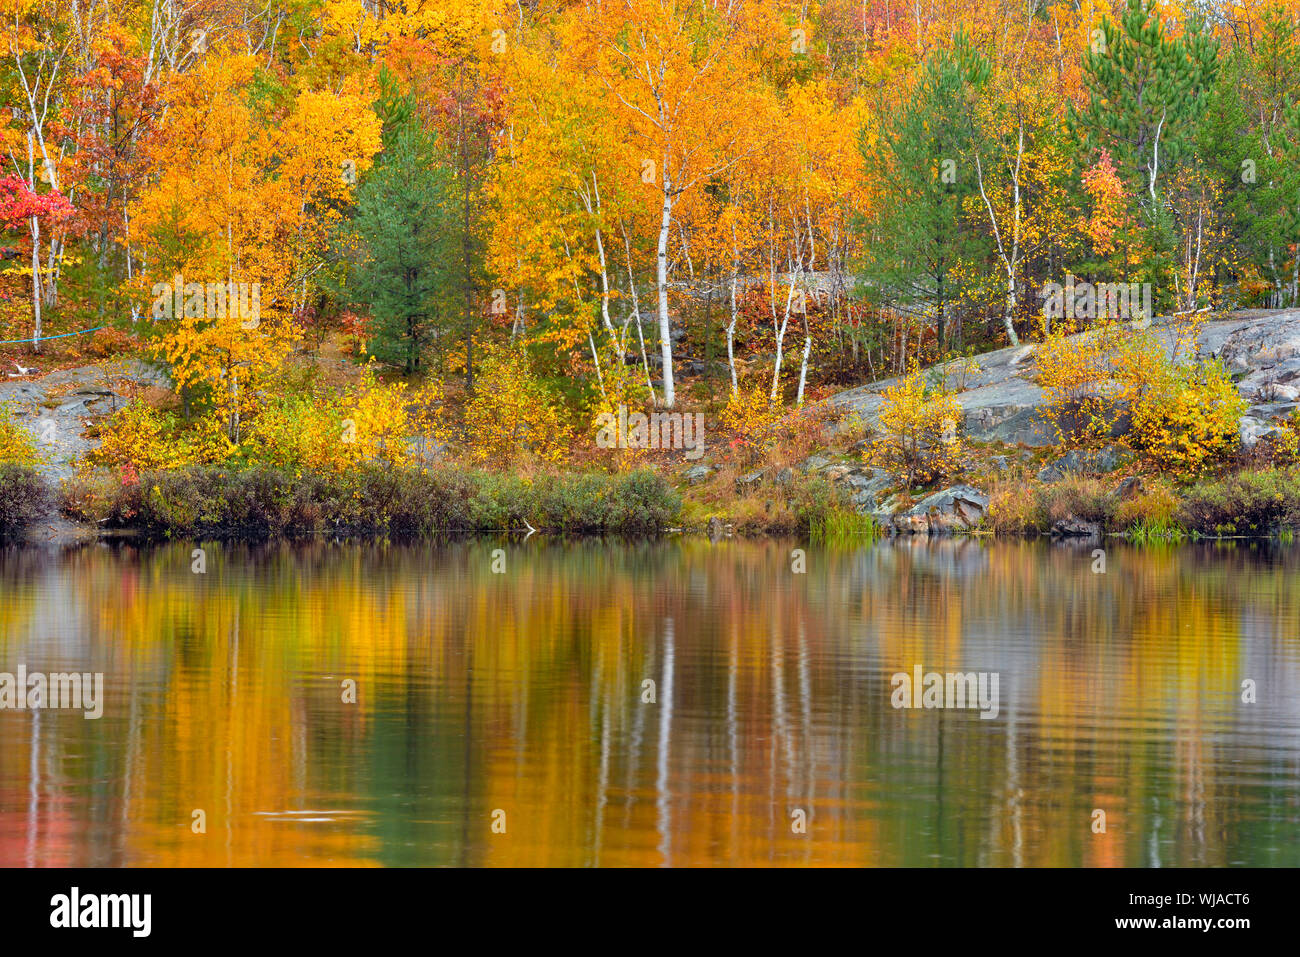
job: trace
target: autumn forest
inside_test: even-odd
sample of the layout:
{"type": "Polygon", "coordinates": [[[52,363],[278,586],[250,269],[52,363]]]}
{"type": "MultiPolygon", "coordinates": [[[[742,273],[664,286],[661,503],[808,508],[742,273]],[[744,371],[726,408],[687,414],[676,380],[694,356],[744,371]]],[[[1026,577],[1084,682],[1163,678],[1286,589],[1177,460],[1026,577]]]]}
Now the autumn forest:
{"type": "Polygon", "coordinates": [[[180,384],[233,417],[301,345],[340,333],[379,361],[472,385],[503,344],[522,341],[568,410],[622,401],[676,403],[682,389],[758,386],[795,404],[818,388],[901,370],[908,360],[1032,338],[1044,283],[1067,277],[1153,284],[1159,311],[1296,303],[1300,56],[1293,9],[1283,4],[899,3],[654,2],[505,4],[482,2],[109,3],[17,0],[4,12],[7,253],[3,338],[21,341],[100,326],[107,350],[123,336],[148,340],[180,384]],[[184,309],[164,324],[157,304],[180,283],[253,285],[260,293],[259,324],[184,309]]]}

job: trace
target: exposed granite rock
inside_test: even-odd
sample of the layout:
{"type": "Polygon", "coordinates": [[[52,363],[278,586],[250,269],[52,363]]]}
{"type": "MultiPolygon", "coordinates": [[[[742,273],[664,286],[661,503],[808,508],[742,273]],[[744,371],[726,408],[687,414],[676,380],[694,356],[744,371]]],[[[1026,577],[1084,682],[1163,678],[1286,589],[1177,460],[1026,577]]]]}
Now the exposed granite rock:
{"type": "Polygon", "coordinates": [[[717,470],[714,466],[703,464],[697,464],[686,470],[685,476],[689,485],[694,485],[699,484],[707,480],[717,470]]]}
{"type": "Polygon", "coordinates": [[[1117,501],[1126,501],[1143,493],[1144,488],[1141,478],[1137,476],[1130,476],[1122,481],[1111,493],[1112,497],[1117,501]]]}
{"type": "Polygon", "coordinates": [[[844,478],[844,484],[852,490],[850,497],[859,512],[874,512],[879,506],[879,497],[881,493],[898,484],[898,480],[883,469],[869,467],[860,471],[852,473],[844,478]]]}
{"type": "Polygon", "coordinates": [[[934,493],[923,499],[901,515],[894,517],[894,525],[897,531],[904,534],[919,534],[942,535],[971,530],[979,525],[988,509],[989,499],[985,493],[968,485],[957,485],[934,493]]]}
{"type": "Polygon", "coordinates": [[[1268,425],[1256,417],[1248,415],[1239,418],[1239,431],[1240,441],[1243,449],[1253,449],[1261,440],[1270,439],[1279,434],[1280,429],[1268,425]]]}
{"type": "Polygon", "coordinates": [[[98,441],[82,435],[95,420],[112,414],[125,403],[123,385],[171,387],[166,374],[137,360],[119,359],[102,364],[58,370],[37,378],[7,378],[0,381],[0,400],[7,404],[16,421],[30,432],[46,460],[37,470],[54,481],[70,477],[75,459],[98,446],[98,441]]]}
{"type": "MultiPolygon", "coordinates": [[[[1040,448],[1056,444],[1055,429],[1045,416],[1043,390],[1032,380],[1038,369],[1033,344],[982,354],[973,362],[955,362],[928,370],[932,374],[944,373],[949,387],[960,390],[956,397],[963,410],[964,437],[975,442],[998,442],[1040,448]]],[[[1201,357],[1219,356],[1240,380],[1238,386],[1244,396],[1269,403],[1251,408],[1251,415],[1263,420],[1287,414],[1300,400],[1300,310],[1254,310],[1232,313],[1230,317],[1203,323],[1196,346],[1201,357]],[[1297,398],[1290,398],[1290,389],[1297,390],[1297,398]]],[[[883,392],[899,382],[895,377],[841,392],[828,400],[843,411],[856,411],[868,426],[876,426],[883,392]]],[[[1168,348],[1173,349],[1179,330],[1160,318],[1152,327],[1153,334],[1168,348]]],[[[1127,427],[1122,420],[1112,436],[1118,438],[1127,427]]]]}
{"type": "Polygon", "coordinates": [[[1037,476],[1040,481],[1051,483],[1060,481],[1070,474],[1095,475],[1111,472],[1122,466],[1130,456],[1125,451],[1114,445],[1109,445],[1099,450],[1071,450],[1039,471],[1037,476]]]}

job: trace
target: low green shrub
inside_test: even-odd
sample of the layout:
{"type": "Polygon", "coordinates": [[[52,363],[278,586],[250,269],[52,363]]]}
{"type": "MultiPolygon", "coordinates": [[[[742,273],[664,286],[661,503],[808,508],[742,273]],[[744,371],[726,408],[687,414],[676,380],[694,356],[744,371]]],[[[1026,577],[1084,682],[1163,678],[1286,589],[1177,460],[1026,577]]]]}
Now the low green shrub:
{"type": "Polygon", "coordinates": [[[1192,487],[1185,494],[1177,512],[1177,519],[1184,527],[1205,535],[1268,535],[1300,526],[1300,470],[1292,468],[1243,472],[1212,482],[1192,487]]]}
{"type": "Polygon", "coordinates": [[[1117,502],[1105,483],[1096,478],[1073,475],[1068,475],[1061,481],[1041,486],[1037,491],[1044,510],[1050,522],[1074,519],[1096,523],[1104,528],[1110,525],[1113,519],[1117,502]]]}
{"type": "Polygon", "coordinates": [[[819,476],[794,479],[789,490],[789,502],[798,532],[817,544],[846,544],[875,540],[880,530],[874,519],[857,511],[852,504],[845,486],[834,484],[819,476]]]}
{"type": "Polygon", "coordinates": [[[144,474],[137,481],[106,489],[101,484],[88,489],[85,481],[66,487],[63,506],[66,513],[84,518],[100,513],[109,526],[134,528],[146,537],[235,537],[261,539],[327,533],[366,537],[414,536],[444,532],[534,528],[548,531],[585,533],[608,532],[648,534],[668,526],[681,509],[681,497],[662,477],[649,472],[603,475],[547,476],[536,480],[451,468],[416,470],[369,465],[345,474],[304,473],[299,475],[260,466],[243,470],[199,467],[144,474]]]}

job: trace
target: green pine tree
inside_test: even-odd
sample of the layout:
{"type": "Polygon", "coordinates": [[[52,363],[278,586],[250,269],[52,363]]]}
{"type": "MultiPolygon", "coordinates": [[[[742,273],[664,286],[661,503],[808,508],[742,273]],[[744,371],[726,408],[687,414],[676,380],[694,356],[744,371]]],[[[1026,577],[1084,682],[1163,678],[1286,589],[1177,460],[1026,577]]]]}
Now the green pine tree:
{"type": "Polygon", "coordinates": [[[888,194],[880,199],[881,214],[872,231],[871,254],[861,273],[864,294],[876,302],[934,319],[940,351],[946,350],[948,318],[959,294],[960,265],[987,257],[987,236],[964,213],[965,200],[976,192],[969,101],[973,91],[987,81],[990,71],[988,61],[972,50],[963,36],[958,35],[952,51],[939,49],[924,62],[917,86],[884,140],[879,154],[862,144],[867,162],[881,164],[880,181],[887,184],[888,194]]]}
{"type": "Polygon", "coordinates": [[[1168,39],[1155,7],[1146,0],[1129,0],[1118,22],[1106,17],[1083,59],[1083,79],[1089,95],[1086,108],[1071,112],[1071,123],[1091,151],[1108,150],[1118,169],[1140,192],[1142,204],[1153,226],[1160,218],[1159,186],[1163,178],[1192,148],[1198,119],[1204,109],[1216,76],[1218,44],[1192,21],[1181,38],[1168,39]]]}
{"type": "Polygon", "coordinates": [[[369,312],[372,323],[370,352],[379,359],[401,366],[408,374],[422,368],[430,345],[458,319],[455,278],[450,268],[456,257],[453,201],[455,185],[453,172],[437,162],[434,139],[423,129],[410,103],[390,96],[379,104],[385,122],[384,147],[376,164],[357,189],[355,210],[351,223],[357,246],[349,279],[349,299],[369,312]]]}

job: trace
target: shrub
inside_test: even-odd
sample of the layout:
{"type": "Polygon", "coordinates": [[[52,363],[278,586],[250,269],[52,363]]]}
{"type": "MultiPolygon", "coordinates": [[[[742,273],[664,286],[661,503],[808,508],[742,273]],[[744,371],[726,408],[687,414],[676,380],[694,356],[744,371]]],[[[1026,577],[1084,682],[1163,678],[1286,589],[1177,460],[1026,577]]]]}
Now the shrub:
{"type": "Polygon", "coordinates": [[[441,392],[432,382],[409,394],[405,383],[382,384],[368,368],[357,386],[348,388],[341,396],[289,395],[272,402],[257,413],[242,451],[246,461],[300,473],[304,471],[341,472],[371,461],[395,465],[412,460],[411,438],[416,437],[420,458],[427,452],[422,440],[441,438],[439,419],[441,392]]]}
{"type": "Polygon", "coordinates": [[[1097,524],[1105,530],[1113,521],[1117,502],[1099,479],[1071,475],[1058,482],[1047,484],[1036,482],[1008,482],[995,486],[990,496],[988,520],[996,534],[1007,535],[1039,534],[1049,531],[1055,522],[1073,519],[1097,524]]]}
{"type": "Polygon", "coordinates": [[[64,479],[58,490],[58,507],[60,512],[70,519],[88,524],[98,524],[108,519],[119,496],[119,490],[124,481],[122,476],[82,469],[72,476],[64,479]]]}
{"type": "Polygon", "coordinates": [[[1296,409],[1276,427],[1276,432],[1258,442],[1245,458],[1260,467],[1275,466],[1286,466],[1300,464],[1300,409],[1296,409]]]}
{"type": "Polygon", "coordinates": [[[848,509],[848,502],[841,489],[823,478],[814,476],[796,483],[791,490],[789,499],[799,530],[807,535],[815,528],[822,527],[834,513],[848,509]]]}
{"type": "Polygon", "coordinates": [[[271,467],[294,471],[309,470],[333,470],[343,465],[345,433],[344,416],[338,404],[332,401],[318,401],[306,395],[292,395],[280,398],[259,411],[249,428],[249,435],[241,450],[247,460],[271,467]]]}
{"type": "Polygon", "coordinates": [[[31,468],[11,462],[0,463],[0,539],[17,539],[29,525],[46,514],[52,503],[51,491],[39,474],[31,468]]]}
{"type": "Polygon", "coordinates": [[[87,454],[93,464],[117,467],[128,466],[137,469],[155,469],[175,467],[183,463],[174,460],[166,446],[164,435],[170,424],[166,416],[136,397],[118,410],[100,427],[101,446],[87,454]]]}
{"type": "MultiPolygon", "coordinates": [[[[113,525],[138,529],[145,537],[289,537],[323,532],[369,536],[413,536],[458,531],[482,531],[531,527],[546,531],[654,533],[669,525],[681,510],[681,497],[661,476],[643,470],[615,476],[592,475],[546,477],[535,484],[516,477],[443,467],[434,469],[397,468],[371,462],[347,473],[289,472],[260,466],[240,471],[199,467],[144,474],[138,483],[124,484],[110,491],[110,501],[97,507],[113,525]]],[[[65,508],[86,508],[65,500],[65,508]]]]}
{"type": "Polygon", "coordinates": [[[102,445],[88,453],[87,458],[91,464],[137,471],[174,469],[196,464],[215,464],[224,460],[231,451],[219,421],[212,417],[199,418],[186,429],[175,413],[154,408],[136,397],[119,409],[98,429],[102,445]]]}
{"type": "Polygon", "coordinates": [[[1040,487],[1038,493],[1044,503],[1045,511],[1049,522],[1065,521],[1072,518],[1105,526],[1109,525],[1113,517],[1115,506],[1114,499],[1100,479],[1068,474],[1063,480],[1040,487]]]}
{"type": "Polygon", "coordinates": [[[557,400],[533,373],[527,353],[520,347],[506,347],[484,358],[476,380],[475,393],[465,408],[465,428],[470,438],[470,456],[477,463],[493,463],[502,468],[529,461],[551,464],[562,462],[569,448],[569,431],[561,421],[557,400]]]}
{"type": "Polygon", "coordinates": [[[1045,508],[1039,495],[1022,483],[1000,483],[991,490],[987,521],[997,535],[1026,535],[1044,533],[1050,526],[1045,508]]]}
{"type": "Polygon", "coordinates": [[[1224,458],[1237,449],[1239,420],[1247,406],[1223,364],[1216,360],[1163,366],[1150,388],[1137,397],[1132,406],[1132,444],[1149,455],[1158,465],[1179,475],[1188,476],[1198,473],[1215,460],[1224,458]]]}
{"type": "Polygon", "coordinates": [[[15,420],[11,408],[6,404],[0,404],[0,462],[30,467],[39,463],[43,458],[36,447],[30,432],[15,420]]]}
{"type": "MultiPolygon", "coordinates": [[[[1117,359],[1126,347],[1127,327],[1115,322],[1103,322],[1086,332],[1079,332],[1079,324],[1058,320],[1036,348],[1038,379],[1060,442],[1073,443],[1110,436],[1119,417],[1128,387],[1117,375],[1117,359]]],[[[1141,340],[1127,346],[1129,353],[1140,353],[1144,344],[1141,340]]],[[[1135,370],[1143,366],[1138,362],[1128,362],[1129,369],[1135,370]]]]}
{"type": "MultiPolygon", "coordinates": [[[[1072,335],[1075,327],[1060,322],[1038,347],[1038,377],[1061,442],[1084,442],[1114,435],[1123,414],[1131,415],[1131,442],[1162,468],[1187,477],[1236,450],[1238,421],[1246,405],[1219,360],[1175,362],[1149,330],[1134,331],[1122,322],[1104,321],[1081,335],[1072,335]]],[[[1185,352],[1195,340],[1196,327],[1193,323],[1178,330],[1179,349],[1185,352]]]]}
{"type": "Polygon", "coordinates": [[[1177,515],[1181,501],[1168,484],[1158,483],[1145,489],[1140,493],[1118,504],[1115,509],[1114,522],[1116,528],[1127,531],[1140,527],[1152,530],[1165,528],[1171,529],[1178,525],[1177,515]]]}
{"type": "Polygon", "coordinates": [[[910,373],[885,392],[879,414],[879,436],[873,444],[873,454],[884,467],[901,472],[908,485],[927,484],[955,472],[959,466],[960,441],[957,435],[957,423],[961,422],[962,410],[954,395],[943,382],[924,383],[919,369],[914,366],[910,373]]]}
{"type": "Polygon", "coordinates": [[[1218,481],[1193,487],[1185,496],[1176,516],[1184,527],[1208,535],[1238,534],[1245,535],[1266,535],[1283,529],[1300,527],[1300,471],[1293,468],[1240,473],[1218,481]]]}

